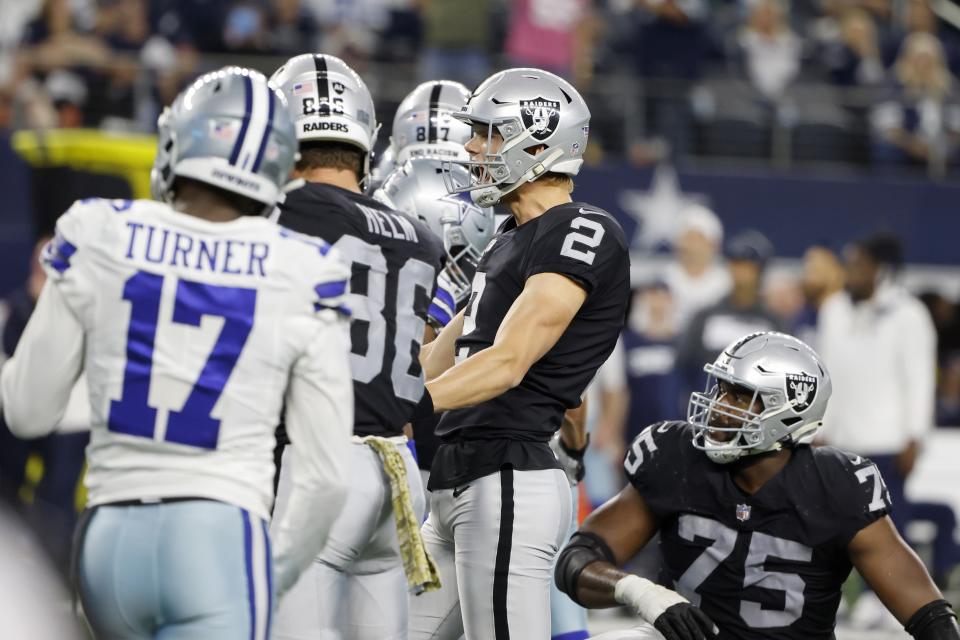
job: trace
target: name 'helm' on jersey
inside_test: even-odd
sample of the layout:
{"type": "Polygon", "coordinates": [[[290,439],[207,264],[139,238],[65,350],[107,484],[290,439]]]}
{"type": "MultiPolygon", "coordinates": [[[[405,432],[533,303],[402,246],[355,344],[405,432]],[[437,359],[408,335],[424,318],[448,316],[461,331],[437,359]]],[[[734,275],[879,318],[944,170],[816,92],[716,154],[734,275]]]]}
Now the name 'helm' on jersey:
{"type": "Polygon", "coordinates": [[[470,191],[474,201],[483,206],[491,206],[524,183],[535,180],[548,171],[574,176],[579,172],[588,137],[590,113],[585,101],[569,82],[551,73],[536,68],[516,68],[500,72],[490,77],[474,91],[468,102],[454,117],[475,127],[479,125],[487,128],[487,153],[483,158],[462,163],[469,167],[477,177],[477,183],[464,187],[448,184],[449,190],[470,191]],[[503,143],[496,152],[490,152],[494,130],[503,137],[503,143]]]}
{"type": "Polygon", "coordinates": [[[328,141],[345,143],[358,147],[364,154],[363,181],[369,173],[370,156],[376,140],[378,131],[373,100],[366,85],[360,76],[341,59],[328,54],[303,54],[291,58],[271,76],[271,81],[281,88],[288,100],[290,114],[295,122],[297,139],[301,144],[312,141],[328,141]]]}
{"type": "Polygon", "coordinates": [[[454,118],[453,114],[458,112],[466,105],[471,93],[462,83],[446,80],[424,82],[416,87],[399,105],[394,119],[391,140],[395,164],[399,165],[412,158],[424,157],[445,159],[456,158],[469,159],[464,146],[471,137],[471,127],[466,123],[454,118]]]}
{"type": "Polygon", "coordinates": [[[783,446],[810,441],[821,424],[832,390],[831,379],[819,356],[805,343],[792,336],[777,332],[757,332],[743,337],[726,347],[715,362],[704,366],[708,379],[705,392],[691,394],[688,410],[688,421],[695,429],[694,446],[704,451],[715,462],[723,464],[732,462],[743,456],[778,450],[783,446]],[[758,399],[762,405],[759,412],[739,408],[721,401],[720,380],[753,391],[752,409],[758,399]],[[723,415],[740,423],[740,427],[719,427],[710,424],[712,414],[723,415]],[[734,434],[728,441],[720,441],[710,435],[720,431],[734,434]]]}
{"type": "Polygon", "coordinates": [[[158,148],[151,174],[151,190],[153,198],[166,202],[172,202],[175,177],[190,178],[263,203],[264,213],[273,207],[294,165],[297,149],[293,122],[288,113],[286,98],[260,72],[239,67],[227,67],[202,76],[176,98],[172,106],[164,109],[158,120],[158,148]]]}
{"type": "Polygon", "coordinates": [[[493,236],[495,229],[493,208],[477,206],[465,193],[450,194],[446,186],[448,179],[462,186],[469,185],[471,177],[467,169],[456,165],[445,168],[442,160],[427,158],[413,158],[390,174],[382,187],[374,196],[389,205],[421,220],[442,240],[447,258],[444,270],[454,287],[453,295],[457,301],[463,299],[470,291],[472,277],[483,251],[493,236]],[[443,176],[448,168],[451,176],[443,176]]]}

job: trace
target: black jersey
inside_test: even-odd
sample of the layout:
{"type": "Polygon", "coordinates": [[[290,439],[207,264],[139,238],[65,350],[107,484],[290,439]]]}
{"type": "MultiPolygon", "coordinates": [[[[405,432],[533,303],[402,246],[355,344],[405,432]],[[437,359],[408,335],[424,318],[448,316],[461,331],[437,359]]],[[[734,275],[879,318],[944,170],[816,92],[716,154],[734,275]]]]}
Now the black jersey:
{"type": "Polygon", "coordinates": [[[351,333],[351,365],[354,382],[355,412],[355,435],[395,436],[401,434],[423,392],[424,382],[419,356],[428,307],[433,297],[444,251],[440,240],[422,223],[367,196],[325,184],[307,183],[289,193],[280,207],[279,224],[298,232],[321,238],[333,246],[351,265],[352,275],[347,300],[352,312],[351,333]]]}
{"type": "Polygon", "coordinates": [[[555,207],[519,227],[511,216],[480,258],[464,320],[463,332],[455,347],[458,362],[490,346],[506,314],[532,275],[549,272],[561,274],[574,280],[587,291],[586,300],[555,345],[530,368],[518,386],[476,406],[446,412],[436,430],[444,443],[438,450],[430,479],[430,488],[449,488],[496,471],[505,462],[524,470],[556,467],[556,459],[545,444],[560,426],[564,410],[578,406],[586,386],[613,349],[624,323],[629,294],[629,254],[623,230],[610,214],[583,203],[571,203],[555,207]]]}
{"type": "Polygon", "coordinates": [[[663,580],[697,605],[721,628],[719,639],[832,639],[842,585],[852,567],[846,548],[859,530],[889,513],[890,499],[876,466],[867,459],[829,447],[797,446],[785,467],[751,496],[734,484],[731,468],[714,463],[692,445],[693,428],[684,422],[664,422],[650,426],[635,439],[624,461],[626,474],[660,522],[663,580]]]}

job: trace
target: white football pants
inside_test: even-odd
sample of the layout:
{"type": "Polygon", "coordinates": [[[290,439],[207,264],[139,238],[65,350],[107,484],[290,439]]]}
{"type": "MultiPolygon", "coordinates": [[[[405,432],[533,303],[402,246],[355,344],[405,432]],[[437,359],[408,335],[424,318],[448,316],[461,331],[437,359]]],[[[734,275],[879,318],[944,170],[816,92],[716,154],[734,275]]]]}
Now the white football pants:
{"type": "MultiPolygon", "coordinates": [[[[274,625],[273,639],[281,640],[406,640],[408,624],[408,587],[399,552],[389,480],[375,451],[367,445],[355,442],[351,447],[350,488],[343,510],[334,524],[324,549],[295,585],[281,600],[274,625]]],[[[407,446],[398,442],[397,448],[403,457],[415,513],[421,520],[425,507],[425,494],[416,463],[407,446]]],[[[289,488],[290,476],[289,459],[285,452],[282,464],[276,512],[281,513],[289,488]]]]}
{"type": "Polygon", "coordinates": [[[549,640],[551,635],[550,594],[553,561],[566,536],[572,514],[569,482],[560,469],[521,471],[506,468],[460,487],[430,492],[430,515],[422,530],[426,546],[438,565],[443,587],[439,590],[410,598],[410,640],[455,640],[463,635],[469,640],[549,640]]]}
{"type": "Polygon", "coordinates": [[[607,632],[595,636],[591,636],[590,640],[664,640],[664,636],[651,625],[647,623],[641,623],[628,629],[619,630],[607,632]]]}

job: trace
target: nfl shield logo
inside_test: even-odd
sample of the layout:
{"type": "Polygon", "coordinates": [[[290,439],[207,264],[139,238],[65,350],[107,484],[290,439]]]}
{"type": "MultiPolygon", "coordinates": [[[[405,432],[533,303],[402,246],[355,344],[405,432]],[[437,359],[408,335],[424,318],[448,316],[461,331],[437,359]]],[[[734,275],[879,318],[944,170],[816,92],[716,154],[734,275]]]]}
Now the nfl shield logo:
{"type": "Polygon", "coordinates": [[[746,504],[737,504],[736,507],[736,516],[739,522],[743,522],[749,519],[751,514],[751,506],[746,504]]]}

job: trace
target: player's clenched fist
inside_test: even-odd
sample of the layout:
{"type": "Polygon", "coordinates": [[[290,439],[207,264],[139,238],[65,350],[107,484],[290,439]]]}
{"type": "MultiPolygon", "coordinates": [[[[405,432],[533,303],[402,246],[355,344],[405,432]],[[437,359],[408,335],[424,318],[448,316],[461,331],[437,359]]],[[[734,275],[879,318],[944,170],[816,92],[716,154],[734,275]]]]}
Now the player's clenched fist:
{"type": "Polygon", "coordinates": [[[628,575],[617,582],[614,594],[616,601],[629,607],[633,612],[652,624],[667,640],[705,640],[717,634],[719,630],[707,616],[678,593],[635,575],[628,575]]]}

